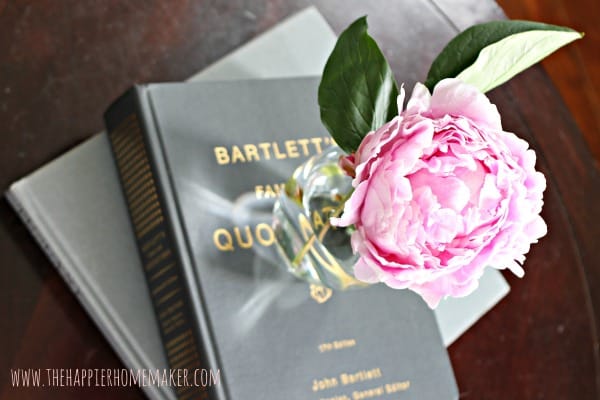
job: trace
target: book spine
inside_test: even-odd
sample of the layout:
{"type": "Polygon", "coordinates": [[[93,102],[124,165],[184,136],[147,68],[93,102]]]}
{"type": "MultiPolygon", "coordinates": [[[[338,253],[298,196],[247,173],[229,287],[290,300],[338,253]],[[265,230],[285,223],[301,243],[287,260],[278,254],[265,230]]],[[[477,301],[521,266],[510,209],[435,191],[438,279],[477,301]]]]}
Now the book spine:
{"type": "Polygon", "coordinates": [[[158,162],[160,149],[156,149],[156,131],[150,108],[144,105],[145,88],[136,86],[115,102],[104,115],[109,137],[129,212],[130,218],[159,327],[170,370],[187,375],[184,385],[175,387],[176,394],[179,400],[200,399],[224,399],[224,391],[214,353],[195,281],[189,254],[182,244],[181,225],[173,211],[173,195],[169,191],[169,186],[162,181],[166,175],[163,165],[158,162]],[[199,379],[201,374],[216,377],[209,381],[199,379]]]}

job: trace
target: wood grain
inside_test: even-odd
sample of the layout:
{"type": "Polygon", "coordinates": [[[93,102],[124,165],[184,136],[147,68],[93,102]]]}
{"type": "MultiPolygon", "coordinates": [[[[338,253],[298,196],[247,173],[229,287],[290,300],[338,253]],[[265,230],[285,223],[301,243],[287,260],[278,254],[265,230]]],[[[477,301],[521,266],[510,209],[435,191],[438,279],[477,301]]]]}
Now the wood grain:
{"type": "MultiPolygon", "coordinates": [[[[182,80],[284,18],[313,2],[297,0],[172,1],[167,3],[158,1],[29,0],[0,3],[0,190],[102,128],[101,114],[109,103],[134,82],[182,80]]],[[[583,137],[544,70],[537,66],[490,94],[502,113],[504,126],[530,141],[538,153],[540,167],[549,180],[543,215],[551,228],[548,236],[531,250],[526,266],[527,276],[521,280],[508,276],[513,291],[506,298],[453,345],[449,350],[463,399],[595,399],[599,398],[598,321],[600,306],[599,210],[600,178],[583,137]]],[[[9,368],[118,368],[119,360],[3,199],[0,203],[0,389],[0,399],[144,398],[137,388],[19,389],[10,386],[9,368]]],[[[423,77],[425,68],[458,28],[501,15],[493,2],[473,0],[416,1],[409,7],[398,1],[382,0],[375,4],[357,0],[322,0],[315,3],[337,32],[357,16],[368,12],[372,30],[400,80],[407,82],[407,88],[423,77]]],[[[583,110],[585,122],[579,121],[590,144],[598,109],[593,92],[578,86],[580,80],[597,85],[597,66],[580,60],[596,50],[585,38],[576,49],[557,52],[570,61],[557,61],[556,71],[569,70],[565,97],[584,104],[571,106],[574,113],[583,110]]],[[[594,3],[579,12],[574,4],[553,0],[536,7],[528,0],[515,8],[538,16],[546,6],[559,17],[569,16],[569,22],[546,20],[575,26],[593,21],[594,3]]]]}

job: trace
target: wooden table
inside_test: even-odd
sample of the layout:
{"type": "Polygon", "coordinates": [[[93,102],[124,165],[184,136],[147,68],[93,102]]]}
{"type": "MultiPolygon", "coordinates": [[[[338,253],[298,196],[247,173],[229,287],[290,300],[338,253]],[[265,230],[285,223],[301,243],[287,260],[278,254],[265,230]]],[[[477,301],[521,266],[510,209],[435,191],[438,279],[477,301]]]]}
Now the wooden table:
{"type": "MultiPolygon", "coordinates": [[[[133,82],[182,80],[306,5],[316,4],[337,32],[358,16],[368,13],[372,31],[391,62],[398,79],[412,85],[416,79],[423,79],[430,61],[455,31],[480,21],[502,16],[493,2],[472,0],[415,1],[409,6],[399,1],[381,0],[370,6],[361,0],[317,1],[246,0],[218,1],[98,1],[85,0],[0,2],[0,190],[5,190],[11,182],[32,171],[102,128],[102,113],[106,106],[133,82]]],[[[501,111],[505,128],[527,139],[538,152],[539,167],[549,179],[543,215],[551,229],[547,237],[529,253],[524,280],[507,275],[512,293],[448,349],[463,399],[597,399],[600,394],[600,366],[598,347],[600,299],[600,206],[600,178],[581,135],[544,71],[536,66],[489,95],[501,111]]],[[[15,389],[10,384],[9,368],[119,368],[123,366],[6,202],[0,201],[0,399],[67,399],[142,398],[143,394],[137,388],[15,389]]]]}

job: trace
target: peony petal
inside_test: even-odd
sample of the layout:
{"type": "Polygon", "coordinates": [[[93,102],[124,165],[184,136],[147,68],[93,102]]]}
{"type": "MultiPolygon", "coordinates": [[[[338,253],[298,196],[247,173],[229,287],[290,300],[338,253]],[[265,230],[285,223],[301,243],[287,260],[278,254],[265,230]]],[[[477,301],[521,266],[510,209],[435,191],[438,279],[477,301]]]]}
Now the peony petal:
{"type": "Polygon", "coordinates": [[[397,99],[397,105],[398,113],[401,113],[404,107],[405,92],[404,88],[404,84],[401,84],[399,96],[398,94],[397,99]]]}
{"type": "Polygon", "coordinates": [[[478,204],[480,209],[484,211],[489,210],[494,210],[499,204],[502,198],[502,194],[496,186],[495,181],[495,177],[490,174],[487,174],[484,180],[483,186],[481,187],[478,204]]]}
{"type": "Polygon", "coordinates": [[[443,208],[434,212],[427,218],[426,229],[428,236],[427,241],[430,243],[444,244],[452,241],[460,230],[462,230],[462,222],[454,210],[443,208]]]}
{"type": "Polygon", "coordinates": [[[344,210],[342,216],[338,218],[336,217],[331,217],[330,220],[331,225],[335,227],[346,227],[354,224],[359,221],[359,214],[362,207],[364,198],[366,194],[369,185],[368,181],[363,181],[358,186],[344,205],[344,210]]]}
{"type": "Polygon", "coordinates": [[[525,272],[521,265],[520,265],[516,262],[512,260],[505,266],[507,267],[514,275],[520,278],[522,278],[525,274],[525,272]]]}
{"type": "Polygon", "coordinates": [[[500,131],[502,129],[500,115],[495,105],[492,104],[486,96],[475,87],[467,84],[455,78],[449,78],[441,81],[435,86],[431,99],[431,108],[428,112],[427,115],[433,118],[440,118],[446,115],[457,117],[459,116],[468,118],[484,128],[500,131]]]}
{"type": "Polygon", "coordinates": [[[545,175],[540,172],[535,171],[534,173],[529,175],[525,183],[526,186],[529,191],[535,193],[542,193],[546,189],[547,185],[545,175]]]}
{"type": "Polygon", "coordinates": [[[409,288],[411,284],[411,282],[409,281],[397,279],[393,277],[389,276],[386,276],[383,280],[382,282],[392,289],[398,289],[400,290],[409,288]]]}
{"type": "Polygon", "coordinates": [[[462,211],[469,201],[471,193],[467,185],[459,179],[454,177],[442,177],[432,189],[442,207],[453,209],[458,212],[462,211]]]}
{"type": "Polygon", "coordinates": [[[414,123],[410,126],[403,129],[401,135],[406,137],[405,140],[397,140],[391,148],[389,160],[394,163],[394,168],[404,175],[408,174],[423,155],[425,149],[431,145],[434,133],[433,124],[428,120],[423,119],[414,123]]]}
{"type": "Polygon", "coordinates": [[[375,268],[370,266],[364,259],[363,257],[360,257],[354,267],[354,276],[359,280],[368,283],[376,283],[380,281],[380,279],[375,268]]]}
{"type": "Polygon", "coordinates": [[[429,308],[433,310],[437,307],[444,296],[440,293],[436,291],[429,290],[421,288],[417,289],[412,288],[410,289],[414,291],[420,295],[429,307],[429,308]]]}
{"type": "Polygon", "coordinates": [[[547,226],[544,220],[537,214],[534,219],[525,227],[524,232],[528,237],[530,242],[535,243],[540,238],[547,234],[547,226]]]}
{"type": "Polygon", "coordinates": [[[456,211],[462,211],[469,201],[471,197],[471,192],[468,186],[461,179],[450,176],[440,176],[434,175],[425,170],[420,170],[415,173],[410,175],[410,180],[414,190],[425,187],[430,188],[432,192],[436,197],[441,206],[445,208],[450,208],[456,211]]]}
{"type": "Polygon", "coordinates": [[[407,115],[418,114],[427,111],[430,107],[431,95],[427,87],[420,83],[416,83],[413,90],[411,97],[408,102],[405,112],[407,115]]]}
{"type": "Polygon", "coordinates": [[[369,132],[362,140],[355,154],[356,162],[357,165],[364,164],[378,156],[382,147],[395,137],[398,132],[398,128],[403,119],[399,116],[396,116],[390,121],[374,131],[369,132]]]}

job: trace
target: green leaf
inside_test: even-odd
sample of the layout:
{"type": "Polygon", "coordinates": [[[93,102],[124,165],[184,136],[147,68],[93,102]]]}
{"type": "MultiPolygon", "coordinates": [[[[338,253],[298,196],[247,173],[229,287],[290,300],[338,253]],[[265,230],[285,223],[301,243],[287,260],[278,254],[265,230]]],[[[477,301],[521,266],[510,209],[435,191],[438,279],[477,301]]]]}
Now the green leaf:
{"type": "Polygon", "coordinates": [[[559,48],[573,41],[581,38],[583,34],[573,31],[529,31],[509,36],[492,45],[488,46],[481,51],[475,63],[460,73],[457,77],[463,81],[475,86],[484,93],[498,86],[532,65],[538,62],[559,48]]]}
{"type": "Polygon", "coordinates": [[[442,79],[456,77],[475,62],[483,49],[510,36],[521,33],[531,31],[576,32],[569,28],[529,21],[511,20],[496,21],[475,25],[467,29],[451,40],[433,62],[429,71],[425,84],[431,92],[434,86],[442,79]]]}
{"type": "Polygon", "coordinates": [[[375,41],[367,33],[366,17],[361,17],[349,26],[340,36],[326,64],[318,91],[321,120],[339,146],[348,153],[354,152],[366,134],[378,128],[398,114],[397,103],[398,89],[390,67],[375,41]]]}

